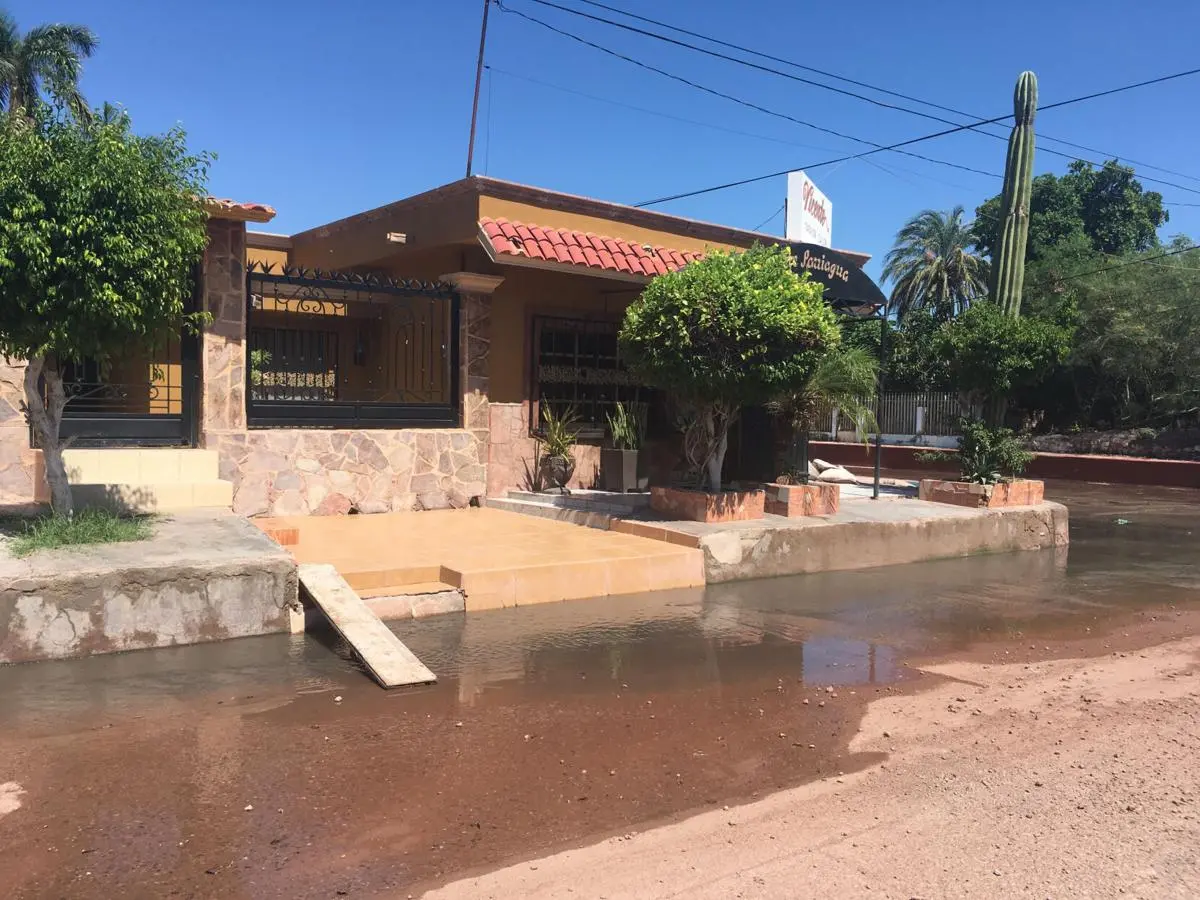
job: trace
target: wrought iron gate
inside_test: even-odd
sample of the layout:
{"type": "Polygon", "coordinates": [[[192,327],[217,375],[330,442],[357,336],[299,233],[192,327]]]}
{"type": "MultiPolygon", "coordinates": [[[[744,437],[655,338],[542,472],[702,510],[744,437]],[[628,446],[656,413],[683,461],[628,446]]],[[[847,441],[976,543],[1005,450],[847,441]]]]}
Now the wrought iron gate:
{"type": "MultiPolygon", "coordinates": [[[[117,360],[103,371],[92,360],[63,366],[64,387],[68,398],[59,435],[74,446],[193,446],[196,441],[200,341],[196,333],[166,335],[158,351],[117,360]]],[[[193,272],[193,292],[185,307],[186,313],[198,309],[203,276],[198,266],[193,272]]]]}
{"type": "Polygon", "coordinates": [[[317,427],[372,428],[456,427],[459,423],[459,297],[448,285],[253,263],[247,269],[247,423],[252,427],[317,427]]]}

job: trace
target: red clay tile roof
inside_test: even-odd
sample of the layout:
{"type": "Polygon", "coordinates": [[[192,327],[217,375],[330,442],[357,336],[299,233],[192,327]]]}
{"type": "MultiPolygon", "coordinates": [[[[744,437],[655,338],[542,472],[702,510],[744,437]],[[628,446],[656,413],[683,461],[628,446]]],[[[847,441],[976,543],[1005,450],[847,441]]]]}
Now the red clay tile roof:
{"type": "Polygon", "coordinates": [[[250,221],[263,223],[268,222],[276,216],[276,209],[265,204],[237,202],[231,199],[209,197],[204,200],[205,208],[210,215],[216,218],[231,219],[241,221],[250,221]]]}
{"type": "Polygon", "coordinates": [[[663,247],[635,244],[605,236],[562,229],[554,229],[486,217],[479,220],[480,232],[497,258],[506,256],[576,265],[637,276],[653,276],[676,270],[699,258],[702,254],[663,247]]]}

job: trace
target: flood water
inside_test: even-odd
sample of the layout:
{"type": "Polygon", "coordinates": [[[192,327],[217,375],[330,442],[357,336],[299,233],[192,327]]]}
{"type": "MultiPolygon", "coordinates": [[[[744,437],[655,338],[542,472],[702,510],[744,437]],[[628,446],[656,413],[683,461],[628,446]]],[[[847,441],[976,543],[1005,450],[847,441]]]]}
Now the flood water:
{"type": "Polygon", "coordinates": [[[436,686],[388,693],[378,690],[335,639],[281,636],[0,669],[0,781],[21,784],[26,807],[0,820],[0,845],[21,867],[0,866],[0,894],[55,896],[184,892],[208,896],[326,896],[341,890],[370,895],[645,824],[716,803],[733,802],[866,762],[844,752],[866,700],[914,677],[905,660],[1018,637],[1045,640],[1082,633],[1130,610],[1200,606],[1200,491],[1065,484],[1048,486],[1048,494],[1071,506],[1071,548],[750,582],[395,623],[394,630],[441,679],[436,686]]]}

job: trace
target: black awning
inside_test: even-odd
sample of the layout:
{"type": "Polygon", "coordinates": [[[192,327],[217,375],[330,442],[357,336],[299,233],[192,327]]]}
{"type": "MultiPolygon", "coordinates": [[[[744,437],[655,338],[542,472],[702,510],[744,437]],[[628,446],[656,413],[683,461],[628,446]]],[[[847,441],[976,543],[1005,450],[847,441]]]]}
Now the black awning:
{"type": "Polygon", "coordinates": [[[868,317],[876,314],[886,306],[886,299],[881,290],[849,256],[834,250],[814,244],[794,243],[790,245],[797,262],[798,271],[809,273],[813,281],[823,284],[826,288],[825,297],[837,312],[860,317],[868,317]]]}

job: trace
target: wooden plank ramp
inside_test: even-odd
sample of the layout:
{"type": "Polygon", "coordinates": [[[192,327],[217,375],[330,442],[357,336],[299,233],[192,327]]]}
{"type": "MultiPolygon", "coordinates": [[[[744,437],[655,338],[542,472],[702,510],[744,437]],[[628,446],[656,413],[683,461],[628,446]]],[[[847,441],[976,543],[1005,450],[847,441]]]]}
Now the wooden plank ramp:
{"type": "Polygon", "coordinates": [[[436,682],[436,677],[387,627],[347,583],[334,566],[327,564],[300,564],[299,569],[300,585],[312,601],[327,617],[335,629],[348,643],[372,675],[385,688],[436,682]]]}

